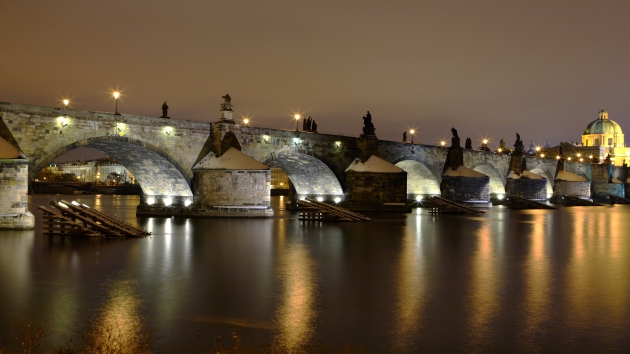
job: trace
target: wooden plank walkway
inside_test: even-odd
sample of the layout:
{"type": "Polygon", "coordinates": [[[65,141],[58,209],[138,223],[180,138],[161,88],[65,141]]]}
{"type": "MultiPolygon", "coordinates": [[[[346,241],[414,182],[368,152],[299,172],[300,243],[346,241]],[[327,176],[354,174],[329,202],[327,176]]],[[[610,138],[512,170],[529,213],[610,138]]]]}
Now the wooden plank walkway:
{"type": "Polygon", "coordinates": [[[447,199],[435,196],[428,199],[431,204],[429,208],[429,213],[432,214],[456,213],[463,214],[485,214],[485,211],[469,207],[447,199]]]}
{"type": "Polygon", "coordinates": [[[508,196],[509,204],[509,208],[512,209],[557,209],[559,208],[542,203],[534,201],[524,198],[516,196],[508,196]]]}
{"type": "Polygon", "coordinates": [[[50,205],[57,210],[53,210],[42,206],[37,207],[44,212],[44,222],[42,227],[44,234],[51,235],[64,235],[77,236],[100,237],[143,237],[151,234],[147,231],[136,227],[130,224],[112,217],[102,212],[92,209],[85,205],[75,202],[59,201],[61,202],[51,201],[50,205]]]}
{"type": "Polygon", "coordinates": [[[370,221],[372,220],[368,217],[358,213],[352,212],[344,208],[320,202],[311,198],[306,198],[306,200],[301,200],[296,202],[299,208],[299,219],[305,221],[370,221]]]}
{"type": "Polygon", "coordinates": [[[597,203],[574,196],[566,195],[568,196],[564,196],[564,206],[603,206],[603,204],[597,203]]]}
{"type": "Polygon", "coordinates": [[[630,204],[630,199],[625,198],[614,195],[609,195],[610,204],[612,205],[617,204],[630,204]]]}

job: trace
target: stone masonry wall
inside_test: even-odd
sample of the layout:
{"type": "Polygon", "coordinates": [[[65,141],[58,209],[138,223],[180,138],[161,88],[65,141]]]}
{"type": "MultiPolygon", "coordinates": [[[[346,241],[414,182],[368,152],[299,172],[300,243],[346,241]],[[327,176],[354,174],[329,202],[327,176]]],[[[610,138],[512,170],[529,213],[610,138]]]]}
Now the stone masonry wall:
{"type": "Polygon", "coordinates": [[[489,177],[481,177],[477,178],[465,177],[443,177],[440,186],[442,197],[451,200],[459,202],[476,201],[490,201],[490,181],[489,177]]]}
{"type": "Polygon", "coordinates": [[[270,206],[270,181],[271,177],[270,170],[209,170],[205,171],[195,171],[194,186],[197,196],[197,209],[201,206],[270,206]]]}
{"type": "Polygon", "coordinates": [[[506,192],[507,196],[516,196],[531,200],[547,200],[547,179],[508,179],[506,186],[506,192]]]}
{"type": "Polygon", "coordinates": [[[0,159],[0,214],[26,213],[28,206],[28,197],[27,193],[28,185],[28,160],[22,159],[0,159]]]}
{"type": "Polygon", "coordinates": [[[347,174],[348,191],[344,203],[353,205],[360,204],[400,203],[406,203],[407,197],[407,172],[393,173],[377,173],[349,171],[347,174]]]}
{"type": "Polygon", "coordinates": [[[554,190],[553,195],[551,199],[552,202],[561,202],[563,196],[567,195],[576,196],[580,198],[591,198],[591,185],[590,181],[581,182],[556,180],[554,184],[554,190]]]}

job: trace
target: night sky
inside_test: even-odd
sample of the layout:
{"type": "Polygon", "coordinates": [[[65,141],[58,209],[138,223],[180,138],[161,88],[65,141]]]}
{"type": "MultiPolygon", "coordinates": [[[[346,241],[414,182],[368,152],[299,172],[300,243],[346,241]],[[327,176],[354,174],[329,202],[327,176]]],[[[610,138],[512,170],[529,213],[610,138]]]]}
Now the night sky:
{"type": "Polygon", "coordinates": [[[450,127],[456,127],[461,138],[471,137],[475,146],[486,136],[493,148],[503,136],[511,147],[518,131],[527,145],[532,140],[537,143],[579,140],[584,128],[604,105],[611,117],[630,133],[630,1],[531,0],[527,1],[262,1],[254,0],[208,1],[14,1],[0,1],[1,62],[0,67],[0,101],[60,107],[62,98],[69,97],[71,109],[113,111],[112,89],[120,89],[119,112],[159,117],[163,100],[168,102],[172,119],[217,122],[222,95],[229,93],[235,106],[235,120],[248,115],[255,126],[285,129],[295,129],[294,112],[315,118],[320,132],[359,137],[365,112],[370,109],[379,139],[400,140],[405,129],[416,128],[415,141],[433,145],[450,136],[450,127]]]}

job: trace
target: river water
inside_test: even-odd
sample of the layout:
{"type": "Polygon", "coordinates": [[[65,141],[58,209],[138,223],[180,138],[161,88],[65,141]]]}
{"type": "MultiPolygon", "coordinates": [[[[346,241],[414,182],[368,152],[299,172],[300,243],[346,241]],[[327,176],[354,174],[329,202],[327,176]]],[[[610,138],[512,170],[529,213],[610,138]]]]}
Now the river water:
{"type": "Polygon", "coordinates": [[[416,209],[410,214],[374,214],[372,223],[312,223],[299,221],[295,213],[283,210],[281,197],[271,198],[277,216],[272,219],[191,219],[135,217],[138,196],[81,196],[72,198],[152,231],[152,236],[142,239],[80,239],[41,236],[41,213],[35,208],[61,196],[36,195],[29,198],[29,209],[38,217],[35,231],[0,231],[0,349],[10,338],[11,318],[28,317],[44,324],[49,334],[44,348],[58,348],[88,329],[99,328],[122,337],[150,333],[152,350],[159,352],[210,352],[217,346],[268,348],[278,351],[315,351],[388,352],[629,352],[630,344],[630,206],[575,207],[552,210],[511,211],[498,205],[482,216],[429,215],[425,209],[416,209]]]}

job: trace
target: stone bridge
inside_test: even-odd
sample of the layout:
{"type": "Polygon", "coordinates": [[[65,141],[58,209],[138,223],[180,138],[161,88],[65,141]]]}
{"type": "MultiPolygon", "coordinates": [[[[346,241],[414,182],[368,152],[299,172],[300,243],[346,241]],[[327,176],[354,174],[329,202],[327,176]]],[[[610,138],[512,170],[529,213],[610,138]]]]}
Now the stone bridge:
{"type": "MultiPolygon", "coordinates": [[[[221,138],[228,132],[233,132],[239,140],[243,152],[266,164],[273,164],[283,169],[288,175],[298,196],[320,196],[329,200],[343,196],[346,189],[345,170],[355,158],[373,154],[402,168],[408,173],[407,191],[409,199],[440,194],[439,186],[447,149],[442,147],[333,135],[245,126],[219,121],[212,123],[156,118],[106,112],[80,111],[21,104],[0,103],[0,136],[21,150],[29,160],[29,181],[56,158],[77,147],[89,147],[103,152],[121,163],[135,176],[143,191],[142,203],[151,204],[160,200],[176,205],[191,202],[195,193],[191,189],[193,177],[192,166],[210,152],[220,152],[221,138]]],[[[489,176],[491,181],[491,193],[494,198],[500,198],[504,195],[509,166],[510,155],[470,150],[464,150],[464,165],[489,176]]],[[[527,168],[532,172],[547,177],[550,195],[556,166],[556,160],[527,157],[527,168]]]]}

